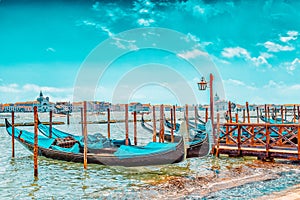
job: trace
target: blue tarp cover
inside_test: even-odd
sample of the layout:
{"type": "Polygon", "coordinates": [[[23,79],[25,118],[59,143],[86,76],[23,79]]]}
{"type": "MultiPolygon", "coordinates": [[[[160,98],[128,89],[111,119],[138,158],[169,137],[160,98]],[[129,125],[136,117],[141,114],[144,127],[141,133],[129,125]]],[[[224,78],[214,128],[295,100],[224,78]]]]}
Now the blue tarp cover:
{"type": "Polygon", "coordinates": [[[79,145],[80,144],[76,143],[72,146],[74,147],[69,148],[65,148],[54,145],[53,144],[50,148],[54,150],[66,152],[71,153],[77,154],[81,152],[80,151],[79,145]]]}
{"type": "MultiPolygon", "coordinates": [[[[51,139],[46,137],[42,135],[38,135],[38,145],[39,147],[48,148],[51,146],[55,139],[51,138],[51,139]]],[[[23,130],[22,131],[22,135],[19,137],[28,143],[30,144],[34,144],[34,134],[30,132],[23,130]]],[[[20,130],[16,128],[15,129],[15,138],[19,138],[18,137],[20,133],[20,130]]],[[[12,127],[10,127],[6,129],[8,131],[11,136],[12,134],[12,127]]]]}
{"type": "Polygon", "coordinates": [[[176,150],[176,147],[177,143],[163,143],[151,142],[146,145],[147,146],[142,147],[130,146],[123,145],[113,154],[116,156],[121,159],[123,158],[127,158],[140,156],[147,155],[164,152],[176,150]]]}

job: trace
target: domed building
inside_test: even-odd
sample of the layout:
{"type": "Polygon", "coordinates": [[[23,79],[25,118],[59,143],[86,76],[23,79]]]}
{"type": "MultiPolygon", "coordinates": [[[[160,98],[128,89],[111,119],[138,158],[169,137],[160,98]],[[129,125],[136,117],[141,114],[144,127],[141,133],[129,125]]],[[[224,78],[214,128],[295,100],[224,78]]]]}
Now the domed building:
{"type": "Polygon", "coordinates": [[[51,107],[53,107],[49,100],[49,97],[44,97],[42,91],[40,91],[40,94],[38,98],[37,99],[38,103],[39,102],[38,108],[38,112],[48,112],[54,108],[51,107]]]}

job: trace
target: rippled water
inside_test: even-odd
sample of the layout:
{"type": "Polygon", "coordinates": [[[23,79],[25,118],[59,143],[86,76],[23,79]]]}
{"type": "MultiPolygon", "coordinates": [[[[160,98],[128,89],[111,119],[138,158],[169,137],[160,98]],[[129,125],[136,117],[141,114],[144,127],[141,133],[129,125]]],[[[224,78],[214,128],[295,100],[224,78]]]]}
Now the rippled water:
{"type": "MultiPolygon", "coordinates": [[[[89,164],[87,170],[84,170],[82,164],[65,162],[39,157],[39,177],[36,181],[33,176],[33,158],[31,153],[26,150],[18,143],[16,143],[15,150],[15,158],[11,159],[11,139],[6,132],[5,128],[0,128],[0,148],[2,151],[0,159],[0,172],[1,176],[0,183],[0,199],[59,199],[101,199],[105,198],[112,199],[116,198],[127,199],[135,198],[140,199],[151,198],[153,199],[168,198],[164,195],[167,195],[158,183],[165,184],[167,180],[173,177],[181,177],[192,181],[199,177],[211,177],[218,176],[219,179],[212,179],[211,182],[226,180],[249,174],[260,174],[264,175],[268,174],[277,175],[274,180],[265,181],[257,183],[250,183],[229,189],[222,189],[208,194],[206,187],[191,185],[189,189],[193,189],[192,193],[184,193],[174,186],[173,192],[179,191],[172,197],[179,198],[230,199],[236,199],[243,198],[250,199],[284,189],[300,182],[298,176],[300,172],[293,169],[298,166],[277,167],[269,169],[259,169],[251,168],[244,166],[254,161],[251,159],[239,158],[222,158],[218,159],[211,157],[190,159],[184,162],[175,165],[140,167],[131,168],[102,166],[89,164]],[[229,169],[236,169],[240,167],[245,170],[240,173],[235,174],[229,169]],[[252,188],[257,188],[254,192],[252,188]]],[[[71,118],[71,125],[65,125],[57,126],[58,129],[80,133],[81,125],[77,122],[79,121],[78,114],[74,114],[71,118]]],[[[112,137],[117,138],[124,138],[124,123],[112,124],[112,137]]],[[[150,141],[152,136],[144,131],[138,123],[138,143],[141,145],[150,141]]],[[[97,132],[106,133],[106,124],[89,124],[88,129],[90,133],[97,132]]],[[[28,114],[23,114],[15,120],[17,122],[32,120],[32,113],[28,114]]],[[[89,115],[88,121],[105,119],[105,116],[99,116],[89,115]]],[[[48,121],[48,114],[40,114],[41,121],[48,121]]],[[[65,121],[65,118],[55,117],[54,121],[65,121]]],[[[34,127],[17,127],[32,131],[34,127]]],[[[123,118],[122,113],[118,113],[114,118],[123,118]]],[[[130,136],[132,139],[132,122],[130,128],[130,136]]]]}

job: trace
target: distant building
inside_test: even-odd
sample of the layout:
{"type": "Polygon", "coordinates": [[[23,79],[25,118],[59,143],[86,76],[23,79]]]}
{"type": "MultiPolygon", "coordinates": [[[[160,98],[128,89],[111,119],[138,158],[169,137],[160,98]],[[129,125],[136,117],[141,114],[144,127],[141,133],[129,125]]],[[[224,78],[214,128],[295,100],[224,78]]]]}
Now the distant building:
{"type": "Polygon", "coordinates": [[[129,112],[145,113],[149,113],[151,109],[150,110],[151,105],[149,104],[142,104],[138,102],[133,102],[129,104],[129,112]]]}
{"type": "Polygon", "coordinates": [[[3,112],[9,112],[16,111],[16,109],[13,103],[5,103],[7,104],[3,104],[2,108],[3,106],[3,112]]]}
{"type": "Polygon", "coordinates": [[[125,109],[125,104],[112,104],[111,106],[111,110],[114,111],[124,111],[125,109]]]}
{"type": "Polygon", "coordinates": [[[40,103],[37,101],[28,101],[26,102],[17,102],[14,104],[15,108],[16,111],[19,112],[33,112],[34,108],[34,106],[37,106],[38,107],[40,103]]]}
{"type": "Polygon", "coordinates": [[[53,110],[54,106],[54,105],[49,102],[49,97],[44,97],[42,91],[40,91],[40,94],[38,98],[37,99],[38,103],[39,102],[38,108],[38,112],[50,112],[48,111],[53,110]]]}
{"type": "Polygon", "coordinates": [[[228,102],[224,100],[221,100],[219,96],[216,94],[215,93],[214,99],[214,103],[215,109],[214,107],[215,111],[219,112],[220,111],[224,111],[228,110],[228,102]]]}
{"type": "Polygon", "coordinates": [[[68,112],[70,113],[74,110],[72,110],[73,108],[71,103],[69,102],[56,102],[55,107],[55,113],[62,114],[67,114],[68,112]]]}
{"type": "Polygon", "coordinates": [[[143,109],[143,107],[141,103],[137,102],[133,102],[129,104],[129,112],[134,112],[134,111],[138,113],[142,111],[143,109]]]}
{"type": "Polygon", "coordinates": [[[82,107],[83,109],[83,102],[73,102],[72,105],[72,111],[75,112],[80,112],[81,110],[82,107]]]}

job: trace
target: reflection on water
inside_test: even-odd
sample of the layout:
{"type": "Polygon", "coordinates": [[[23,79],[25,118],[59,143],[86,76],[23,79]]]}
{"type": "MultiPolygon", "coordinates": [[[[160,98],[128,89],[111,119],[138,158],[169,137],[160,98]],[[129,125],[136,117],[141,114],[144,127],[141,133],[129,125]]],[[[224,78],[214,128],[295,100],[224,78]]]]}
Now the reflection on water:
{"type": "MultiPolygon", "coordinates": [[[[149,198],[156,199],[169,197],[174,198],[184,197],[189,198],[224,199],[253,198],[289,187],[300,182],[297,178],[300,172],[296,170],[290,171],[294,168],[297,169],[297,165],[290,165],[280,164],[272,166],[267,164],[255,163],[252,158],[229,158],[225,157],[217,158],[210,156],[203,158],[194,158],[175,165],[136,167],[131,168],[119,167],[113,167],[90,164],[87,170],[83,170],[83,164],[79,163],[72,163],[39,157],[39,176],[38,180],[34,180],[33,173],[33,156],[24,148],[18,143],[15,143],[15,158],[11,159],[11,139],[6,132],[4,128],[0,128],[0,147],[2,151],[0,159],[0,172],[1,176],[0,183],[0,199],[55,199],[60,198],[67,199],[82,198],[89,199],[93,198],[97,199],[107,198],[111,199],[118,198],[126,199],[136,198],[140,199],[149,198]],[[268,176],[273,177],[272,180],[267,180],[257,183],[249,183],[242,186],[228,188],[223,186],[231,186],[225,181],[254,176],[268,176]],[[220,187],[215,185],[223,182],[220,187]],[[255,192],[252,188],[256,188],[255,192]]],[[[75,118],[76,114],[72,114],[71,125],[67,125],[57,126],[57,128],[75,133],[81,134],[79,120],[75,118]]],[[[113,138],[124,138],[123,123],[111,124],[111,133],[113,138]]],[[[138,125],[138,144],[145,144],[152,140],[152,135],[146,132],[138,125]]],[[[88,129],[90,133],[97,132],[106,133],[107,124],[89,124],[88,129]]],[[[40,114],[41,121],[48,121],[48,114],[40,114]]],[[[25,119],[29,121],[32,120],[32,114],[25,114],[25,119]]],[[[131,123],[130,128],[130,137],[133,138],[133,126],[131,123]]],[[[33,132],[33,127],[21,127],[22,128],[33,132]]],[[[62,121],[66,118],[55,118],[56,121],[62,121]]],[[[124,114],[120,113],[117,118],[122,119],[124,114]]],[[[23,120],[22,116],[16,120],[16,123],[23,120]]],[[[101,119],[105,119],[105,116],[100,116],[101,119]]],[[[95,120],[91,118],[88,120],[95,120]]]]}

